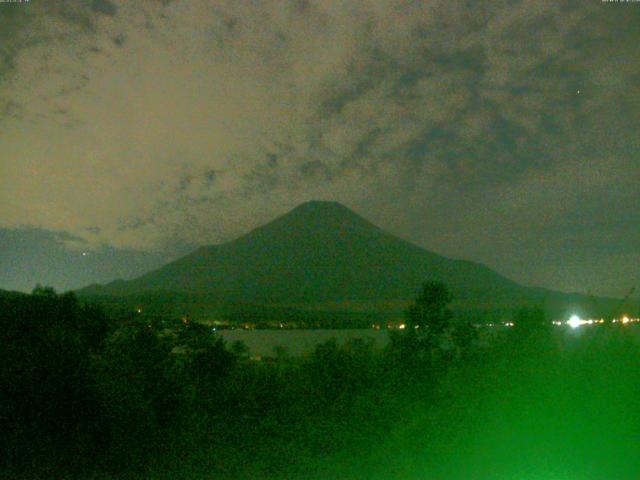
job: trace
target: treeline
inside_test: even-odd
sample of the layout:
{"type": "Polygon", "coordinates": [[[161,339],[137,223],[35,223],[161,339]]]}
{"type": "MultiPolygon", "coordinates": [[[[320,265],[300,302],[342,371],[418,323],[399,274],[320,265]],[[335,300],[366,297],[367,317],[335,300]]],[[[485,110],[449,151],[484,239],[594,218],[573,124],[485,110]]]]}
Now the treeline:
{"type": "Polygon", "coordinates": [[[123,478],[149,478],[258,478],[312,478],[312,473],[327,472],[323,478],[337,478],[331,468],[345,468],[347,459],[365,458],[387,441],[389,430],[409,417],[412,404],[427,405],[439,395],[438,387],[449,371],[485,361],[489,352],[475,348],[476,332],[468,323],[457,321],[448,307],[451,297],[442,284],[426,284],[407,314],[407,329],[393,335],[388,349],[378,353],[367,340],[354,340],[339,346],[334,340],[320,345],[306,358],[291,358],[281,349],[262,362],[252,361],[241,343],[228,347],[210,328],[186,321],[156,322],[142,314],[112,315],[97,307],[81,303],[73,294],[58,295],[51,289],[37,288],[32,295],[0,297],[0,464],[3,478],[123,478]]]}

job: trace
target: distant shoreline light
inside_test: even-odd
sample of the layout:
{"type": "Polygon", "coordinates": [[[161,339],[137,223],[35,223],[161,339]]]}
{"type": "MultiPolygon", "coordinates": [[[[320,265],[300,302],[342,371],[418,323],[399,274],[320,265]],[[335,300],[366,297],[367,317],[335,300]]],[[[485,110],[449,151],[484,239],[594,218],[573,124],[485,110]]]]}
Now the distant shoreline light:
{"type": "MultiPolygon", "coordinates": [[[[597,319],[591,319],[585,320],[574,314],[563,324],[570,326],[573,330],[583,325],[605,324],[605,321],[603,318],[597,319]]],[[[613,324],[620,323],[626,325],[630,323],[636,323],[640,322],[640,318],[631,318],[627,315],[625,315],[620,318],[614,318],[609,322],[613,324]]],[[[558,321],[554,321],[553,324],[556,325],[562,325],[563,322],[558,321]]]]}
{"type": "Polygon", "coordinates": [[[575,329],[584,324],[588,322],[584,320],[583,320],[577,315],[572,315],[568,321],[566,323],[573,329],[575,329]]]}

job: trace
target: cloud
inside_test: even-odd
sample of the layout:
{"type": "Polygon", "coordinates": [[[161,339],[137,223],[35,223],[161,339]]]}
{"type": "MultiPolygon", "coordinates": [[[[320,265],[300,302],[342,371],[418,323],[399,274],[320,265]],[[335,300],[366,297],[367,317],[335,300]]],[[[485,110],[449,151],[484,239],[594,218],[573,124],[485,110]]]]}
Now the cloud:
{"type": "Polygon", "coordinates": [[[117,7],[112,1],[108,0],[93,0],[91,3],[91,7],[93,11],[99,13],[110,16],[114,16],[117,12],[117,7]]]}
{"type": "MultiPolygon", "coordinates": [[[[638,142],[633,126],[640,120],[638,82],[638,9],[620,5],[531,0],[508,2],[377,0],[346,2],[323,0],[118,1],[114,0],[34,2],[0,10],[0,199],[0,226],[13,227],[23,225],[73,233],[95,246],[107,243],[119,248],[160,249],[172,242],[210,243],[227,240],[303,201],[314,197],[340,200],[401,234],[440,252],[502,264],[488,253],[511,239],[565,235],[578,221],[603,210],[591,196],[592,186],[601,194],[614,182],[623,182],[632,200],[637,189],[627,183],[638,142]],[[459,232],[489,236],[483,243],[470,240],[459,232]]],[[[626,199],[620,208],[621,216],[631,207],[626,199]]]]}

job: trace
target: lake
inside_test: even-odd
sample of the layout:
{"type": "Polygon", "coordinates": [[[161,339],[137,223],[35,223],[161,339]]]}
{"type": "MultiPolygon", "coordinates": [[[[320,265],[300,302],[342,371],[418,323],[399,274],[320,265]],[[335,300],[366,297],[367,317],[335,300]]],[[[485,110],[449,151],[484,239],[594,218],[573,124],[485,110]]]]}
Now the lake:
{"type": "MultiPolygon", "coordinates": [[[[217,333],[230,345],[234,342],[239,340],[245,343],[249,349],[252,356],[266,356],[274,354],[274,348],[280,346],[285,347],[288,354],[296,356],[310,354],[317,345],[334,338],[341,345],[351,339],[358,338],[372,338],[375,348],[381,349],[387,345],[389,330],[361,329],[319,329],[315,330],[293,329],[259,329],[255,330],[235,329],[233,330],[218,330],[217,333]]],[[[603,326],[587,325],[574,330],[565,325],[554,328],[556,340],[567,346],[574,344],[575,340],[598,331],[614,333],[623,330],[630,332],[629,339],[637,344],[640,343],[640,328],[633,328],[636,326],[619,326],[609,329],[603,326]]],[[[504,327],[480,328],[481,338],[489,342],[504,327]]]]}
{"type": "Polygon", "coordinates": [[[273,355],[275,347],[281,346],[285,347],[288,354],[297,356],[311,353],[317,345],[333,338],[341,345],[351,339],[358,338],[372,338],[375,348],[383,348],[388,342],[388,334],[387,330],[359,329],[317,330],[253,330],[235,329],[233,330],[217,330],[221,337],[230,345],[234,342],[239,340],[245,343],[249,349],[252,356],[260,356],[273,355]]]}

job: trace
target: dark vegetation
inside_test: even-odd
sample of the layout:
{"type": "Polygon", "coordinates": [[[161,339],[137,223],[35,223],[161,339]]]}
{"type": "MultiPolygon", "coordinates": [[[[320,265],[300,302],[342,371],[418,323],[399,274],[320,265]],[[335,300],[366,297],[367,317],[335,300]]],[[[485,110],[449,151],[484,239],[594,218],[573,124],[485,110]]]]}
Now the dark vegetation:
{"type": "MultiPolygon", "coordinates": [[[[542,441],[549,435],[544,426],[551,418],[554,435],[576,425],[564,425],[556,415],[524,420],[505,403],[505,398],[524,408],[538,401],[545,384],[554,382],[580,397],[584,371],[570,369],[576,358],[590,368],[603,365],[590,348],[561,349],[537,309],[518,312],[528,323],[482,345],[475,328],[455,317],[450,309],[451,295],[442,283],[426,283],[407,314],[407,328],[392,335],[388,348],[379,352],[366,340],[353,340],[342,345],[332,341],[321,344],[307,357],[291,358],[281,348],[270,358],[254,362],[242,344],[227,345],[207,327],[187,321],[159,320],[141,314],[115,314],[79,302],[73,294],[58,295],[51,289],[38,287],[31,295],[0,295],[0,477],[5,478],[271,478],[275,479],[426,478],[425,472],[434,472],[434,478],[495,478],[490,469],[478,476],[466,467],[461,454],[479,454],[466,444],[468,432],[476,429],[495,403],[515,428],[531,428],[542,441]],[[550,377],[544,368],[554,368],[550,377]]],[[[604,361],[624,362],[624,377],[638,380],[633,343],[611,334],[605,346],[618,353],[604,361]]],[[[609,414],[616,435],[624,434],[625,416],[616,408],[609,414]]],[[[572,398],[552,389],[549,401],[567,410],[572,398]]],[[[620,402],[632,391],[609,389],[607,401],[620,402]]],[[[508,441],[496,434],[498,456],[507,459],[508,441]]],[[[599,391],[588,388],[592,398],[599,391]]]]}

